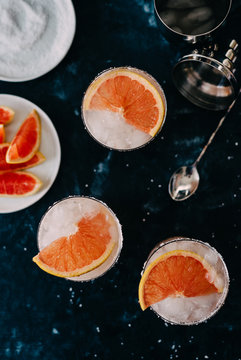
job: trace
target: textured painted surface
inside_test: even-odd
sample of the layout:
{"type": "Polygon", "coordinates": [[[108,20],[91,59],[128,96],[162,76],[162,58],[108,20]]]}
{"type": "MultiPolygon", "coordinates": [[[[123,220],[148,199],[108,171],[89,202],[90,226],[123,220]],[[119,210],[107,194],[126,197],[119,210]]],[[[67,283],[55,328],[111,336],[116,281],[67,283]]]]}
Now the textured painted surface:
{"type": "MultiPolygon", "coordinates": [[[[52,188],[40,201],[29,208],[13,214],[0,215],[0,359],[42,360],[117,359],[190,359],[195,360],[208,359],[241,360],[240,334],[241,330],[240,254],[241,250],[241,129],[240,125],[241,109],[239,102],[223,126],[200,164],[200,186],[196,195],[182,203],[173,203],[167,192],[168,179],[175,169],[194,160],[216,125],[221,114],[202,110],[189,103],[175,90],[171,78],[172,67],[184,49],[183,45],[169,43],[162,35],[154,14],[151,0],[119,0],[83,2],[74,0],[77,18],[77,30],[73,45],[65,59],[52,71],[39,79],[19,84],[0,82],[0,91],[25,97],[38,105],[50,116],[59,134],[62,150],[62,161],[59,174],[52,188]],[[138,304],[137,291],[142,266],[150,250],[162,239],[175,235],[183,235],[209,242],[223,255],[229,269],[231,281],[229,295],[224,306],[216,316],[204,324],[190,327],[170,326],[161,321],[149,310],[142,312],[138,304]],[[47,275],[30,261],[37,251],[36,232],[41,216],[54,201],[72,194],[94,195],[108,204],[117,215],[123,225],[124,245],[118,264],[103,277],[91,283],[77,284],[47,275]],[[84,92],[90,81],[101,71],[110,66],[132,65],[147,71],[159,81],[166,93],[168,104],[168,115],[163,130],[153,142],[138,151],[121,153],[107,150],[96,143],[85,130],[81,118],[81,103],[84,92]]],[[[241,0],[235,0],[228,22],[222,33],[223,41],[228,41],[233,33],[241,40],[240,22],[241,0]]]]}

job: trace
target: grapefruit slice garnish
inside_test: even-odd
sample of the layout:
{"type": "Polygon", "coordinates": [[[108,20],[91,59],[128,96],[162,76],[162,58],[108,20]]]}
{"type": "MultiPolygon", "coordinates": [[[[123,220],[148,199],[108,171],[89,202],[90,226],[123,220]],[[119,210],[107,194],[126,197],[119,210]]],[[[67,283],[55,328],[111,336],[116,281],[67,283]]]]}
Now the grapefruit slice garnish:
{"type": "Polygon", "coordinates": [[[5,139],[5,129],[3,124],[0,124],[0,144],[4,143],[5,139]]]}
{"type": "Polygon", "coordinates": [[[0,171],[11,171],[16,170],[14,171],[20,170],[27,169],[31,167],[36,166],[42,163],[46,160],[44,156],[41,152],[38,151],[31,159],[26,162],[17,164],[10,164],[6,162],[6,154],[8,149],[10,145],[9,143],[4,143],[0,144],[0,171]]]}
{"type": "Polygon", "coordinates": [[[15,197],[27,196],[31,195],[35,193],[41,188],[42,182],[34,175],[30,173],[21,171],[20,172],[14,171],[8,172],[0,172],[0,196],[15,197]]]}
{"type": "Polygon", "coordinates": [[[40,143],[40,133],[41,129],[40,120],[39,116],[36,110],[33,110],[27,117],[22,124],[17,132],[10,145],[6,155],[6,159],[7,163],[20,163],[25,162],[32,158],[37,151],[39,147],[40,143]]]}
{"type": "Polygon", "coordinates": [[[61,277],[74,277],[89,272],[102,264],[110,255],[116,243],[116,239],[111,236],[109,229],[111,225],[111,219],[107,220],[107,216],[102,211],[91,217],[83,217],[77,224],[77,229],[76,233],[56,239],[47,246],[36,255],[33,260],[40,268],[50,274],[61,277]]]}
{"type": "Polygon", "coordinates": [[[117,112],[121,114],[125,121],[129,124],[153,137],[159,130],[164,120],[165,112],[165,107],[162,96],[155,85],[144,76],[139,72],[126,68],[117,68],[102,73],[88,88],[84,98],[83,106],[83,110],[106,110],[112,112],[117,112]]]}
{"type": "Polygon", "coordinates": [[[183,250],[174,250],[160,256],[147,267],[142,276],[139,286],[139,302],[142,309],[143,310],[156,303],[168,297],[193,297],[207,295],[214,293],[219,293],[223,291],[219,284],[219,280],[214,268],[210,265],[200,256],[194,252],[183,250]]]}
{"type": "Polygon", "coordinates": [[[6,106],[0,106],[0,124],[4,124],[5,125],[9,123],[13,120],[15,113],[12,109],[6,106]]]}

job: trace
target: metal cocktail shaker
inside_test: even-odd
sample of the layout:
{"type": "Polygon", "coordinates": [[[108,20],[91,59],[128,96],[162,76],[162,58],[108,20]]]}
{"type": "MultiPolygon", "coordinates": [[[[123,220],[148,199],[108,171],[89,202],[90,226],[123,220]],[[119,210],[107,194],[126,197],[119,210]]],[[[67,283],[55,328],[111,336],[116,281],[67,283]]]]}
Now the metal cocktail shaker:
{"type": "Polygon", "coordinates": [[[178,41],[183,40],[189,43],[194,44],[198,42],[203,41],[212,36],[218,31],[228,15],[232,4],[232,0],[154,0],[154,6],[156,14],[162,26],[162,30],[167,37],[178,41]]]}
{"type": "Polygon", "coordinates": [[[173,81],[180,93],[193,103],[203,108],[211,110],[223,110],[229,107],[237,95],[239,90],[238,81],[236,75],[236,66],[238,43],[234,40],[230,41],[229,44],[224,44],[222,39],[217,41],[218,33],[227,17],[231,8],[232,0],[154,0],[154,5],[156,13],[160,21],[165,36],[170,39],[182,42],[184,54],[178,61],[173,70],[173,81]]]}
{"type": "Polygon", "coordinates": [[[204,45],[200,48],[196,48],[186,55],[183,56],[174,67],[173,72],[173,80],[176,87],[180,92],[185,97],[194,104],[206,109],[213,110],[223,110],[229,107],[230,105],[237,96],[239,91],[238,81],[236,75],[236,67],[238,44],[235,40],[231,40],[227,48],[217,44],[212,44],[204,45]]]}

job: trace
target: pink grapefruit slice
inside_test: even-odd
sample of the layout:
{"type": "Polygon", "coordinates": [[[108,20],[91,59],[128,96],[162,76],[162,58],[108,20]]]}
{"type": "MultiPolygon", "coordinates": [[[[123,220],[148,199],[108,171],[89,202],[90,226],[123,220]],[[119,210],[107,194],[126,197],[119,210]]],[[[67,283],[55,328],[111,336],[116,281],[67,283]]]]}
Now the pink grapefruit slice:
{"type": "Polygon", "coordinates": [[[42,163],[46,160],[44,156],[41,152],[38,151],[31,159],[23,163],[15,164],[10,164],[6,162],[6,154],[8,149],[10,145],[9,143],[2,143],[4,144],[0,144],[0,171],[11,171],[16,170],[14,171],[20,170],[27,169],[38,165],[42,163]]]}
{"type": "Polygon", "coordinates": [[[3,124],[0,124],[0,144],[4,143],[5,139],[5,129],[3,124]]]}
{"type": "Polygon", "coordinates": [[[13,197],[17,197],[28,196],[33,194],[37,192],[41,187],[42,183],[36,176],[30,173],[21,171],[19,172],[12,171],[8,172],[0,172],[0,196],[13,197]]]}
{"type": "Polygon", "coordinates": [[[130,68],[117,68],[105,72],[98,77],[88,88],[84,98],[83,106],[83,110],[106,110],[112,112],[117,112],[121,114],[125,121],[129,124],[153,137],[159,130],[164,120],[165,112],[165,106],[161,92],[158,84],[154,85],[154,81],[143,75],[143,72],[134,71],[130,68]]]}
{"type": "Polygon", "coordinates": [[[100,212],[92,217],[84,217],[78,222],[76,233],[56,239],[37,254],[32,260],[43,270],[50,274],[61,277],[72,277],[81,275],[90,271],[101,265],[109,256],[112,251],[116,241],[111,235],[109,230],[111,223],[106,219],[106,214],[100,212]]]}
{"type": "Polygon", "coordinates": [[[36,110],[33,110],[27,117],[22,124],[17,132],[10,145],[6,155],[6,162],[11,164],[22,163],[27,161],[31,159],[37,151],[39,147],[40,143],[40,138],[41,128],[40,119],[38,114],[36,110]]]}
{"type": "Polygon", "coordinates": [[[184,250],[174,250],[160,256],[147,267],[142,276],[139,286],[139,302],[142,309],[143,310],[156,303],[168,297],[193,297],[207,295],[213,293],[220,293],[222,290],[219,285],[218,276],[212,266],[207,263],[207,261],[197,254],[193,252],[184,250]]]}
{"type": "Polygon", "coordinates": [[[9,123],[13,120],[15,113],[12,109],[6,106],[0,106],[0,124],[4,124],[5,125],[9,123]]]}

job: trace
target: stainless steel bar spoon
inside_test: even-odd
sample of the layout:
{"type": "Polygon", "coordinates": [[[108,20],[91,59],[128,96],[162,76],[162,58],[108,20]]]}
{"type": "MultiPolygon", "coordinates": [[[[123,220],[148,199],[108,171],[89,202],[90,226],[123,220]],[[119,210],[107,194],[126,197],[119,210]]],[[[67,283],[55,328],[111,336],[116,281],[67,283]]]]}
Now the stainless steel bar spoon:
{"type": "Polygon", "coordinates": [[[196,160],[193,164],[189,166],[185,166],[181,167],[175,171],[171,177],[169,182],[168,189],[170,195],[173,200],[177,201],[181,201],[185,200],[195,193],[198,187],[200,178],[197,170],[197,166],[207,149],[213,140],[217,132],[222,125],[224,121],[234,105],[237,99],[237,97],[231,104],[225,114],[218,123],[217,127],[210,137],[207,143],[196,160]]]}

